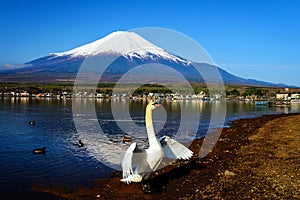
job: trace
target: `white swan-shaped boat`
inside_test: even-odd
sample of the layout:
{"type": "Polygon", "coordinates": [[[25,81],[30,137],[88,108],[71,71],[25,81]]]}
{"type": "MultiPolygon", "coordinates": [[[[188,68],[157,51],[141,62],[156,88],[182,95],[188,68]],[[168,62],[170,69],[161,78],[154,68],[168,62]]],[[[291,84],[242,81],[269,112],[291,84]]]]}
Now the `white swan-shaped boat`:
{"type": "Polygon", "coordinates": [[[151,102],[147,105],[145,114],[146,120],[146,128],[148,137],[149,145],[149,149],[139,149],[136,143],[132,143],[126,151],[122,161],[123,178],[122,181],[128,184],[132,182],[140,182],[149,179],[153,173],[158,167],[164,157],[176,159],[188,159],[192,157],[193,152],[175,140],[167,136],[163,136],[158,140],[155,134],[152,121],[152,111],[157,107],[162,105],[155,102],[151,102]]]}

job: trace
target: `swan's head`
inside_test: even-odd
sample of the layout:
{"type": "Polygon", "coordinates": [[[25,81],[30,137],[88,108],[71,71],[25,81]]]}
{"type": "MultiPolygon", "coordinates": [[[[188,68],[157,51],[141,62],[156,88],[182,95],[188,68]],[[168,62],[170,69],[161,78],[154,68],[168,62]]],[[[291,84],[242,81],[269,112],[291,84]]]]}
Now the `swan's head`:
{"type": "Polygon", "coordinates": [[[148,103],[147,108],[145,109],[152,111],[158,107],[161,107],[162,105],[157,103],[157,102],[150,101],[152,102],[148,103]]]}

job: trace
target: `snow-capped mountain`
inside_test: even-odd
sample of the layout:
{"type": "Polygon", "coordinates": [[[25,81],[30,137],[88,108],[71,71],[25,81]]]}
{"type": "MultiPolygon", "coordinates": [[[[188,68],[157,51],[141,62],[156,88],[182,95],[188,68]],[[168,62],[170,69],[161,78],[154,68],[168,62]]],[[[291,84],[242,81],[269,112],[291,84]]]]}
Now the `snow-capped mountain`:
{"type": "Polygon", "coordinates": [[[143,38],[137,34],[133,32],[118,31],[110,34],[100,39],[90,43],[68,51],[59,53],[55,53],[49,54],[56,56],[54,57],[65,56],[75,57],[82,56],[96,56],[108,54],[118,54],[123,56],[129,59],[136,58],[141,59],[150,58],[154,59],[158,57],[164,59],[175,62],[180,62],[188,64],[189,62],[177,56],[175,56],[156,46],[143,38]]]}
{"type": "MultiPolygon", "coordinates": [[[[117,81],[123,74],[137,66],[143,64],[155,63],[167,65],[179,72],[189,80],[191,81],[202,82],[204,81],[200,74],[195,69],[190,61],[175,55],[153,44],[134,32],[116,31],[100,39],[85,45],[64,52],[56,53],[51,53],[48,55],[18,66],[16,69],[4,70],[0,71],[0,81],[52,82],[63,81],[74,81],[77,73],[81,65],[86,58],[93,57],[100,59],[113,55],[118,58],[106,69],[106,81],[117,81]]],[[[233,75],[220,68],[217,68],[221,75],[225,84],[253,85],[270,86],[280,86],[275,84],[259,81],[241,78],[233,75]]],[[[204,63],[200,65],[207,70],[215,69],[215,66],[204,63]]]]}

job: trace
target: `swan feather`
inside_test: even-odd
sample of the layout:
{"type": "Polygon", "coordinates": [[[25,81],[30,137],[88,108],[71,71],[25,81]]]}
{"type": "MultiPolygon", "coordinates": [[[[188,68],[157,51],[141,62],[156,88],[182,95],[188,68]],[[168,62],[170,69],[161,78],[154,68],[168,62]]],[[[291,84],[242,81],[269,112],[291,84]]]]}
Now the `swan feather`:
{"type": "Polygon", "coordinates": [[[123,177],[123,179],[125,179],[131,175],[133,174],[132,165],[132,160],[134,151],[137,147],[136,143],[132,143],[126,151],[122,161],[123,177]]]}
{"type": "Polygon", "coordinates": [[[193,152],[183,145],[175,140],[167,136],[164,136],[159,139],[159,140],[163,149],[164,155],[166,157],[174,159],[188,159],[192,157],[193,153],[193,152]]]}
{"type": "Polygon", "coordinates": [[[139,163],[138,161],[142,160],[141,158],[144,151],[144,150],[138,148],[136,143],[132,143],[126,151],[122,161],[122,166],[123,172],[122,177],[124,178],[120,180],[123,182],[125,182],[128,184],[131,182],[139,182],[142,180],[142,176],[139,175],[136,170],[139,168],[139,163]],[[135,171],[132,170],[135,169],[135,171]]]}

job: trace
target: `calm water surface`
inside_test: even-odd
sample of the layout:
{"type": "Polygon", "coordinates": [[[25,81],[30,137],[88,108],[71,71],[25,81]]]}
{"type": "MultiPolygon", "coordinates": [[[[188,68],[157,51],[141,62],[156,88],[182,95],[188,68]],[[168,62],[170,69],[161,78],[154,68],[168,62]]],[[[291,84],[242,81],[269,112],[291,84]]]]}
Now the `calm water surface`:
{"type": "MultiPolygon", "coordinates": [[[[100,139],[98,142],[90,135],[98,133],[93,133],[89,124],[90,121],[96,121],[101,127],[104,133],[111,144],[122,145],[120,141],[121,136],[126,134],[146,143],[146,135],[128,125],[125,131],[117,125],[119,124],[124,125],[132,119],[139,130],[144,130],[144,110],[147,102],[140,101],[118,100],[98,100],[94,103],[97,113],[97,119],[89,119],[83,122],[86,126],[86,130],[83,134],[77,132],[74,124],[71,99],[40,99],[18,98],[2,98],[0,101],[0,120],[1,124],[0,135],[0,192],[8,191],[25,190],[34,185],[50,186],[55,185],[65,185],[69,186],[86,185],[92,184],[92,180],[109,176],[113,170],[100,162],[98,153],[95,149],[95,144],[101,145],[100,139]],[[122,109],[118,111],[121,117],[117,119],[113,117],[111,106],[124,107],[129,107],[130,115],[130,120],[125,114],[122,119],[122,109]],[[36,155],[32,154],[32,150],[36,148],[40,148],[45,145],[47,153],[44,155],[36,155]],[[76,144],[79,138],[85,143],[85,148],[78,148],[76,144]],[[28,121],[36,119],[36,126],[29,126],[28,121]]],[[[191,140],[196,137],[200,137],[206,134],[211,114],[211,109],[215,109],[221,106],[227,106],[226,122],[239,118],[254,117],[266,114],[287,113],[300,111],[300,105],[293,105],[290,107],[284,108],[261,106],[255,106],[253,103],[216,101],[209,102],[199,101],[185,101],[181,103],[189,113],[188,118],[185,122],[184,130],[189,131],[190,124],[200,111],[199,125],[196,131],[188,134],[188,139],[191,140]]],[[[166,134],[172,136],[172,134],[178,130],[181,120],[180,103],[174,102],[162,102],[165,108],[158,111],[166,119],[162,119],[154,117],[154,122],[158,135],[166,134]]],[[[92,101],[88,99],[77,100],[82,107],[91,105],[92,101]]],[[[216,127],[224,125],[216,124],[216,127]]]]}

